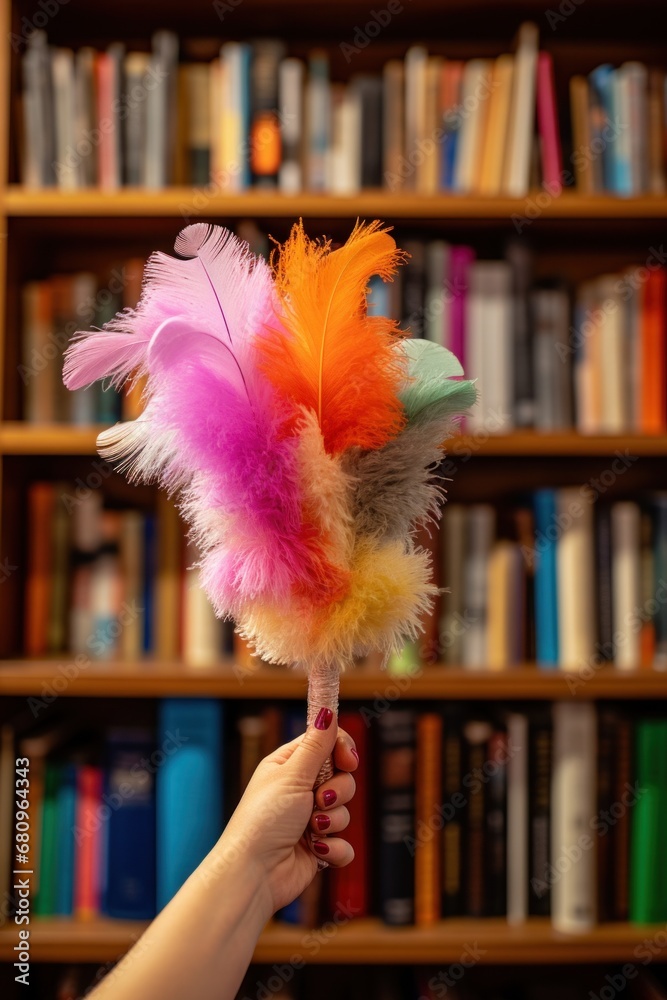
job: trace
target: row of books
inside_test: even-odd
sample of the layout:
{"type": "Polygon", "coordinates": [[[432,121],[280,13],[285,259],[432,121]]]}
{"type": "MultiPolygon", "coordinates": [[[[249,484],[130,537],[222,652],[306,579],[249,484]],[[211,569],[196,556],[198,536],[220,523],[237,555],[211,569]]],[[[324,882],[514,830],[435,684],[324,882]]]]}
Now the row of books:
{"type": "Polygon", "coordinates": [[[667,496],[658,493],[637,501],[599,502],[609,476],[615,480],[629,467],[618,457],[615,468],[578,487],[538,490],[531,498],[512,506],[446,504],[439,537],[432,544],[440,585],[449,589],[442,597],[440,610],[431,616],[420,650],[426,661],[463,665],[470,669],[504,669],[534,659],[542,669],[562,668],[587,679],[604,663],[622,670],[667,669],[667,566],[664,553],[667,542],[667,496]]]}
{"type": "Polygon", "coordinates": [[[506,432],[516,427],[534,427],[539,430],[575,429],[583,433],[659,433],[667,430],[667,275],[662,247],[652,247],[644,264],[581,282],[571,290],[562,278],[535,280],[532,253],[520,240],[509,241],[504,260],[478,260],[473,246],[407,239],[401,243],[411,256],[393,285],[371,280],[370,309],[400,320],[405,329],[448,347],[462,361],[467,377],[478,379],[480,398],[465,426],[471,431],[506,432]]]}
{"type": "Polygon", "coordinates": [[[45,279],[26,283],[22,290],[22,333],[21,362],[18,369],[23,395],[23,416],[27,421],[35,423],[66,422],[81,425],[96,423],[113,423],[120,419],[134,419],[141,410],[141,385],[136,384],[120,393],[112,387],[99,384],[71,392],[63,384],[63,355],[74,334],[79,331],[100,327],[111,319],[123,308],[135,308],[140,294],[144,260],[130,259],[115,267],[104,279],[88,271],[53,275],[45,279]]]}
{"type": "Polygon", "coordinates": [[[155,33],[151,52],[129,51],[118,41],[103,51],[49,47],[44,31],[33,32],[23,59],[23,183],[33,188],[54,185],[69,190],[96,184],[104,189],[133,184],[157,189],[172,184],[214,185],[222,191],[240,191],[255,185],[292,193],[305,189],[349,195],[367,187],[521,196],[542,183],[553,197],[567,184],[622,194],[664,191],[665,74],[636,62],[600,66],[587,77],[573,77],[571,91],[574,128],[572,170],[564,169],[551,53],[540,51],[538,26],[527,21],[519,30],[515,53],[466,61],[433,55],[421,44],[407,49],[404,59],[389,59],[381,74],[353,73],[347,83],[332,82],[327,52],[313,49],[306,62],[287,55],[286,45],[278,40],[200,44],[198,60],[179,61],[179,38],[169,30],[155,33]]]}
{"type": "MultiPolygon", "coordinates": [[[[356,741],[360,759],[350,824],[345,833],[355,851],[354,864],[318,879],[277,917],[285,922],[314,927],[345,908],[347,920],[377,914],[389,925],[432,925],[443,917],[504,917],[518,924],[533,916],[548,916],[559,931],[585,932],[598,921],[664,922],[667,918],[667,864],[659,837],[667,818],[667,719],[571,701],[528,711],[457,705],[438,710],[404,706],[345,705],[339,723],[356,741]]],[[[165,905],[214,844],[257,764],[267,752],[305,729],[304,706],[280,709],[274,705],[229,719],[230,708],[210,699],[167,699],[158,703],[156,727],[110,728],[102,745],[67,719],[24,734],[15,721],[2,727],[2,765],[12,771],[15,755],[29,762],[34,914],[147,920],[165,905]]],[[[12,782],[7,780],[0,804],[3,879],[9,874],[12,843],[12,782]]]]}
{"type": "MultiPolygon", "coordinates": [[[[557,667],[582,674],[606,663],[623,670],[667,667],[667,498],[657,492],[638,501],[595,502],[632,463],[631,457],[618,455],[610,469],[580,487],[541,490],[512,504],[446,504],[440,528],[423,540],[433,551],[434,578],[446,591],[426,624],[426,635],[417,643],[419,661],[501,670],[533,660],[544,670],[557,667]]],[[[102,488],[111,471],[97,461],[91,474],[72,483],[35,482],[29,487],[27,503],[24,652],[34,657],[67,652],[96,659],[136,660],[148,655],[205,665],[233,652],[244,668],[252,665],[246,645],[215,617],[199,583],[195,552],[186,545],[176,508],[161,496],[156,511],[106,507],[102,488]]]]}
{"type": "MultiPolygon", "coordinates": [[[[15,755],[23,763],[21,771],[29,786],[31,894],[35,916],[70,916],[84,919],[101,915],[130,919],[149,919],[166,904],[217,840],[222,828],[222,705],[214,701],[191,701],[186,699],[160,702],[157,727],[120,727],[108,730],[104,745],[68,718],[17,736],[16,724],[2,727],[2,766],[12,775],[15,755]]],[[[0,835],[3,886],[5,890],[13,835],[13,779],[4,783],[0,811],[3,823],[0,835]]]]}
{"type": "MultiPolygon", "coordinates": [[[[479,260],[471,246],[409,239],[400,242],[411,256],[393,284],[371,279],[369,302],[370,311],[399,320],[405,329],[446,346],[460,358],[468,377],[477,378],[481,396],[466,424],[469,431],[506,432],[515,427],[532,427],[545,431],[574,428],[583,433],[658,433],[667,431],[667,276],[662,248],[653,248],[645,264],[580,283],[572,292],[562,280],[534,281],[532,253],[519,241],[509,242],[504,260],[479,260]]],[[[105,280],[87,272],[56,275],[24,285],[22,300],[22,362],[18,369],[23,387],[23,415],[30,422],[112,423],[118,419],[134,419],[141,411],[141,382],[132,383],[119,394],[111,387],[94,386],[69,393],[62,384],[62,355],[74,332],[103,324],[122,308],[135,307],[140,293],[144,261],[134,257],[115,268],[105,280]]],[[[238,230],[251,238],[254,248],[266,246],[255,226],[241,225],[238,230]]]]}
{"type": "Polygon", "coordinates": [[[24,652],[34,657],[67,652],[78,658],[135,660],[151,654],[170,661],[180,657],[193,664],[213,661],[232,651],[230,629],[217,620],[200,586],[194,553],[187,548],[176,508],[160,496],[156,512],[104,506],[102,487],[112,473],[109,467],[96,460],[90,473],[72,482],[34,482],[29,488],[27,502],[27,570],[25,580],[24,652]]]}

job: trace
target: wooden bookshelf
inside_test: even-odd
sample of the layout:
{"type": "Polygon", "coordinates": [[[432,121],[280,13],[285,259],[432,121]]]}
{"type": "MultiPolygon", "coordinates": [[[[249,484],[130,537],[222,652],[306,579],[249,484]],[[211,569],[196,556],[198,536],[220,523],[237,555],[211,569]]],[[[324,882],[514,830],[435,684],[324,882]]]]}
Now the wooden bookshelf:
{"type": "Polygon", "coordinates": [[[273,192],[249,191],[231,195],[216,191],[215,186],[199,188],[183,187],[157,191],[138,189],[123,189],[108,192],[94,189],[71,192],[55,190],[29,190],[10,184],[4,196],[4,211],[9,218],[26,216],[49,217],[152,216],[199,217],[266,217],[361,218],[451,220],[505,220],[537,211],[542,219],[583,220],[650,220],[667,218],[667,196],[647,196],[624,198],[607,195],[584,196],[567,190],[543,206],[544,192],[537,191],[524,198],[393,193],[382,190],[367,190],[355,196],[345,196],[311,193],[288,196],[273,192]]]}
{"type": "MultiPolygon", "coordinates": [[[[466,944],[478,947],[483,953],[483,962],[489,964],[543,964],[636,961],[643,942],[652,938],[660,928],[619,923],[599,926],[587,933],[568,935],[554,931],[547,920],[533,919],[522,925],[510,926],[502,919],[451,919],[427,928],[391,928],[374,919],[352,920],[326,933],[276,923],[269,925],[260,938],[253,959],[257,963],[285,962],[300,954],[310,964],[390,964],[447,963],[458,961],[466,944]]],[[[100,963],[116,959],[138,939],[146,925],[140,922],[101,920],[82,922],[52,919],[31,922],[31,960],[41,962],[83,962],[100,963]]],[[[15,940],[15,929],[11,925],[0,932],[0,961],[10,961],[15,940]]],[[[657,950],[655,961],[667,961],[667,949],[657,950]]]]}
{"type": "MultiPolygon", "coordinates": [[[[463,434],[455,436],[447,444],[445,452],[455,458],[459,456],[480,457],[491,456],[522,457],[568,457],[573,456],[596,457],[614,456],[617,451],[626,449],[634,455],[649,457],[667,456],[667,436],[635,434],[586,435],[573,432],[552,432],[519,431],[509,434],[463,434]]],[[[0,455],[96,455],[96,437],[107,426],[75,427],[62,424],[33,425],[18,421],[0,421],[0,455]]]]}
{"type": "MultiPolygon", "coordinates": [[[[283,667],[262,667],[249,672],[228,661],[195,668],[179,661],[102,662],[89,661],[74,671],[74,657],[63,656],[57,660],[24,660],[0,662],[0,694],[40,698],[45,690],[71,697],[117,697],[136,698],[173,696],[214,697],[229,699],[299,699],[305,697],[306,679],[302,672],[283,667]]],[[[582,673],[540,669],[534,665],[519,666],[504,671],[472,670],[441,665],[423,667],[416,676],[392,674],[361,666],[344,674],[341,679],[341,699],[365,699],[370,707],[375,699],[386,705],[399,697],[403,700],[438,699],[502,700],[603,699],[650,699],[667,697],[667,673],[651,670],[621,671],[608,667],[582,673]]]]}
{"type": "MultiPolygon", "coordinates": [[[[142,220],[174,236],[184,221],[220,219],[290,220],[301,216],[315,220],[379,219],[447,236],[447,232],[481,234],[488,224],[495,234],[514,232],[513,217],[531,219],[530,236],[556,233],[574,241],[590,232],[594,266],[606,267],[608,248],[623,246],[623,236],[659,232],[667,217],[667,196],[617,197],[608,195],[584,196],[569,190],[554,198],[537,191],[523,198],[434,195],[369,189],[351,197],[311,193],[289,196],[260,190],[227,195],[216,187],[63,191],[31,190],[7,181],[10,161],[9,125],[19,73],[15,55],[10,69],[8,38],[12,15],[27,13],[15,0],[0,0],[0,26],[4,40],[0,59],[0,397],[18,358],[17,306],[23,262],[6,271],[13,244],[38,242],[43,227],[54,244],[60,235],[102,242],[106,231],[142,230],[142,220]]],[[[372,919],[350,922],[329,935],[275,923],[266,928],[255,951],[256,963],[286,962],[301,951],[308,963],[391,964],[447,963],[458,961],[465,943],[478,942],[484,963],[528,965],[636,961],[642,941],[653,938],[659,928],[607,923],[579,936],[558,934],[545,919],[511,927],[503,920],[448,920],[428,928],[392,928],[372,919]]],[[[73,656],[54,659],[0,661],[0,699],[42,697],[48,689],[63,697],[147,699],[168,696],[208,696],[229,699],[303,699],[306,687],[304,675],[279,667],[242,672],[229,661],[196,668],[180,662],[88,662],[73,678],[66,675],[73,656]]],[[[375,699],[528,701],[579,698],[667,702],[667,673],[645,670],[622,672],[605,666],[583,677],[526,664],[503,672],[435,666],[423,668],[417,676],[400,678],[365,667],[347,673],[342,677],[341,698],[363,700],[371,708],[375,699]]],[[[228,24],[220,25],[207,0],[186,9],[179,0],[137,6],[129,0],[101,0],[100,5],[79,6],[80,28],[74,3],[63,6],[52,26],[57,44],[83,43],[89,27],[107,41],[126,32],[146,39],[160,23],[190,31],[189,17],[201,33],[287,34],[298,17],[302,39],[323,36],[322,24],[338,26],[328,43],[332,49],[368,18],[369,7],[356,0],[322,6],[307,0],[261,0],[240,7],[228,24]]],[[[425,24],[441,35],[444,12],[453,38],[463,23],[473,38],[481,21],[486,48],[509,12],[516,23],[525,16],[539,20],[547,48],[563,52],[567,65],[615,59],[620,46],[608,51],[591,28],[594,19],[627,18],[629,39],[620,43],[631,57],[632,47],[665,53],[664,41],[653,38],[654,0],[638,0],[630,14],[623,0],[587,0],[551,38],[540,0],[412,0],[400,24],[425,24]]],[[[449,442],[447,453],[482,460],[469,479],[472,461],[456,482],[470,481],[474,492],[492,467],[494,479],[487,495],[517,482],[545,485],[545,467],[569,471],[569,458],[601,460],[625,449],[650,461],[667,457],[667,436],[518,432],[504,435],[459,435],[449,442]]],[[[1,418],[19,409],[0,405],[0,541],[0,558],[20,548],[20,483],[43,475],[41,458],[48,470],[94,455],[99,427],[35,426],[1,418]]],[[[45,918],[31,922],[31,961],[105,963],[121,956],[144,931],[144,923],[100,919],[83,922],[45,918]]],[[[0,930],[0,962],[14,962],[17,927],[11,922],[0,930]]],[[[17,614],[19,584],[13,579],[0,594],[0,618],[17,614]]],[[[647,460],[639,477],[642,485],[663,486],[662,466],[647,460]]],[[[346,71],[363,70],[364,55],[346,71]]],[[[654,960],[667,961],[667,949],[659,950],[654,960]]]]}

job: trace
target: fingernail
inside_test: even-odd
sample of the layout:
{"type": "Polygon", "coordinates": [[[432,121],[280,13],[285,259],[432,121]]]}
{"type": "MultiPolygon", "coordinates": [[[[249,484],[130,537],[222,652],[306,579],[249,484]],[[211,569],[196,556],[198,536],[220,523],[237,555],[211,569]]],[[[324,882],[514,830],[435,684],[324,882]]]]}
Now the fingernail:
{"type": "Polygon", "coordinates": [[[331,818],[325,815],[320,814],[315,816],[315,823],[319,831],[322,832],[326,830],[330,827],[331,823],[331,818]]]}
{"type": "Polygon", "coordinates": [[[334,804],[337,798],[336,791],[329,789],[324,791],[322,797],[325,807],[328,807],[334,804]]]}
{"type": "Polygon", "coordinates": [[[351,752],[355,758],[357,762],[358,764],[359,762],[359,755],[355,748],[351,748],[351,752]]]}
{"type": "Polygon", "coordinates": [[[333,718],[333,713],[331,709],[322,706],[314,722],[314,726],[319,730],[326,730],[329,728],[333,718]]]}
{"type": "Polygon", "coordinates": [[[325,855],[329,853],[329,846],[323,842],[319,841],[313,841],[312,846],[314,851],[321,855],[325,855]]]}

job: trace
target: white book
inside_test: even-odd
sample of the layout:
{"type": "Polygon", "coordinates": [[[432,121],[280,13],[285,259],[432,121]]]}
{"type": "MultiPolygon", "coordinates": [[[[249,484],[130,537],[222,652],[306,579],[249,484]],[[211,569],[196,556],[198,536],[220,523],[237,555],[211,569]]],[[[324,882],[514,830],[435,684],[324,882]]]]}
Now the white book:
{"type": "Polygon", "coordinates": [[[467,314],[467,377],[477,379],[478,399],[466,423],[471,431],[486,428],[492,418],[492,425],[495,431],[508,431],[513,425],[514,381],[514,358],[512,280],[511,267],[507,261],[475,261],[470,266],[469,291],[466,302],[467,314]]]}
{"type": "Polygon", "coordinates": [[[361,96],[358,90],[353,86],[345,86],[336,92],[332,86],[332,143],[327,162],[328,177],[326,187],[333,194],[352,195],[358,193],[361,188],[361,125],[362,119],[361,96]]]}
{"type": "Polygon", "coordinates": [[[591,503],[577,487],[561,489],[557,493],[558,536],[557,545],[557,576],[559,647],[560,665],[563,670],[577,671],[583,666],[588,665],[595,654],[595,609],[593,571],[594,559],[593,530],[593,509],[591,503]]]}
{"type": "Polygon", "coordinates": [[[484,669],[487,664],[487,618],[488,612],[487,599],[488,595],[487,586],[489,557],[495,534],[495,510],[490,504],[477,504],[469,507],[467,514],[466,548],[464,570],[464,627],[462,641],[462,660],[465,667],[471,669],[484,669]]]}
{"type": "Polygon", "coordinates": [[[614,664],[618,669],[629,670],[637,668],[640,662],[640,629],[641,619],[637,616],[641,603],[641,513],[638,504],[631,502],[620,502],[612,505],[611,513],[612,561],[612,613],[614,648],[614,664]]]}
{"type": "Polygon", "coordinates": [[[278,83],[280,124],[283,154],[279,174],[279,189],[286,194],[297,194],[303,186],[301,141],[303,129],[303,96],[304,64],[297,58],[285,58],[280,62],[278,83]]]}
{"type": "Polygon", "coordinates": [[[91,595],[90,600],[94,634],[96,642],[92,649],[95,659],[114,659],[118,657],[120,647],[118,621],[121,601],[122,585],[119,556],[109,553],[98,556],[93,564],[91,580],[91,595]]]}
{"type": "Polygon", "coordinates": [[[510,924],[522,923],[528,917],[529,835],[529,795],[528,772],[529,753],[528,734],[528,720],[526,715],[512,712],[507,718],[507,731],[509,756],[507,768],[507,919],[510,924]]]}
{"type": "Polygon", "coordinates": [[[463,73],[461,102],[467,113],[463,115],[459,132],[454,173],[454,190],[461,193],[469,193],[475,190],[483,148],[484,131],[488,110],[489,95],[491,90],[492,61],[485,59],[472,59],[465,63],[463,73]]]}
{"type": "Polygon", "coordinates": [[[516,197],[522,197],[527,194],[529,187],[531,151],[534,136],[536,77],[539,32],[536,25],[527,21],[520,27],[513,75],[509,117],[509,125],[503,173],[503,193],[516,197]]]}
{"type": "Polygon", "coordinates": [[[449,347],[449,309],[451,294],[447,284],[451,251],[450,245],[442,240],[428,242],[426,249],[426,281],[424,325],[426,338],[445,347],[449,347]]]}
{"type": "Polygon", "coordinates": [[[625,335],[627,318],[624,300],[618,289],[618,276],[608,275],[598,279],[599,296],[603,304],[603,308],[600,320],[600,386],[601,390],[600,411],[600,430],[604,433],[618,433],[628,429],[629,418],[626,393],[625,378],[630,361],[627,355],[627,340],[625,335]]]}
{"type": "Polygon", "coordinates": [[[626,383],[628,424],[627,429],[641,434],[642,426],[642,316],[643,312],[642,305],[643,296],[641,287],[635,287],[636,269],[632,268],[626,274],[630,276],[627,283],[628,293],[626,307],[628,347],[628,354],[629,358],[626,375],[626,383]]]}
{"type": "Polygon", "coordinates": [[[58,48],[52,52],[52,73],[54,93],[56,155],[55,172],[57,187],[66,190],[74,190],[79,187],[79,179],[78,158],[76,150],[75,125],[75,98],[74,57],[72,49],[58,48]]]}
{"type": "Polygon", "coordinates": [[[222,622],[215,617],[214,611],[201,585],[198,568],[187,568],[184,577],[183,633],[182,644],[184,661],[191,666],[206,667],[220,660],[222,646],[222,622]]]}
{"type": "Polygon", "coordinates": [[[553,706],[553,754],[551,796],[551,865],[554,876],[551,888],[551,915],[554,928],[564,933],[585,932],[595,924],[597,881],[595,816],[597,803],[597,776],[596,771],[597,725],[596,712],[592,702],[556,702],[553,706]]]}
{"type": "Polygon", "coordinates": [[[619,114],[620,121],[631,123],[631,128],[622,131],[628,136],[631,189],[633,195],[645,193],[649,190],[649,120],[648,97],[648,71],[645,65],[636,61],[629,61],[622,64],[617,72],[623,79],[628,117],[624,118],[619,114]]]}

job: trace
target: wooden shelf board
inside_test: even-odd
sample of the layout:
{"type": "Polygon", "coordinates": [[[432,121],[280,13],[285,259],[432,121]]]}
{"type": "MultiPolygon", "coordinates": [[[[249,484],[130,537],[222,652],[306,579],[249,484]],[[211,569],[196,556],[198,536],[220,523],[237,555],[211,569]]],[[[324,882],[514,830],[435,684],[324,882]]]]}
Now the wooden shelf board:
{"type": "Polygon", "coordinates": [[[363,218],[379,217],[389,221],[400,219],[510,219],[514,215],[548,219],[654,219],[667,217],[667,196],[646,196],[623,198],[606,195],[582,195],[569,191],[551,199],[536,191],[525,198],[466,196],[448,194],[426,195],[372,189],[354,196],[347,196],[304,192],[294,196],[254,190],[233,194],[220,193],[214,186],[197,188],[185,187],[155,191],[129,188],[112,191],[89,189],[72,192],[49,189],[25,189],[18,185],[9,185],[4,196],[4,211],[9,217],[30,216],[133,216],[138,217],[173,216],[191,220],[197,217],[233,217],[256,216],[264,217],[363,218]]]}
{"type": "MultiPolygon", "coordinates": [[[[99,662],[83,660],[77,667],[75,657],[63,657],[57,660],[21,660],[0,662],[0,695],[33,696],[63,694],[69,697],[125,697],[204,696],[245,699],[302,698],[306,692],[306,680],[303,672],[281,667],[260,667],[252,672],[242,670],[229,661],[197,668],[180,662],[99,662]]],[[[364,665],[343,674],[341,681],[341,698],[372,700],[421,699],[514,699],[543,700],[577,698],[642,699],[667,697],[667,673],[649,670],[625,671],[602,667],[591,676],[559,671],[542,671],[532,664],[501,671],[472,670],[439,666],[424,667],[416,676],[399,676],[364,665]]]]}
{"type": "MultiPolygon", "coordinates": [[[[656,928],[619,924],[602,925],[585,934],[569,935],[554,931],[548,920],[534,919],[523,925],[509,926],[504,919],[450,919],[428,928],[390,928],[373,918],[350,921],[322,933],[276,923],[268,926],[259,940],[253,960],[258,963],[286,962],[300,955],[307,963],[392,964],[458,961],[466,945],[479,948],[484,964],[621,962],[636,959],[636,949],[644,939],[654,936],[656,928]]],[[[38,962],[111,962],[132,946],[144,930],[145,923],[103,919],[87,922],[74,922],[63,919],[36,919],[31,922],[30,952],[32,960],[38,962]]],[[[11,924],[0,932],[0,960],[11,961],[18,928],[11,924]]],[[[661,949],[655,956],[657,961],[667,961],[667,950],[661,949]]]]}
{"type": "MultiPolygon", "coordinates": [[[[453,459],[490,456],[527,457],[574,456],[612,456],[618,451],[644,456],[667,456],[667,435],[585,435],[572,432],[557,432],[541,433],[530,431],[485,436],[472,434],[455,436],[448,443],[446,451],[453,459]]],[[[96,453],[96,437],[107,425],[86,427],[61,424],[35,425],[19,421],[0,422],[0,454],[31,455],[37,454],[92,455],[96,453]]]]}

